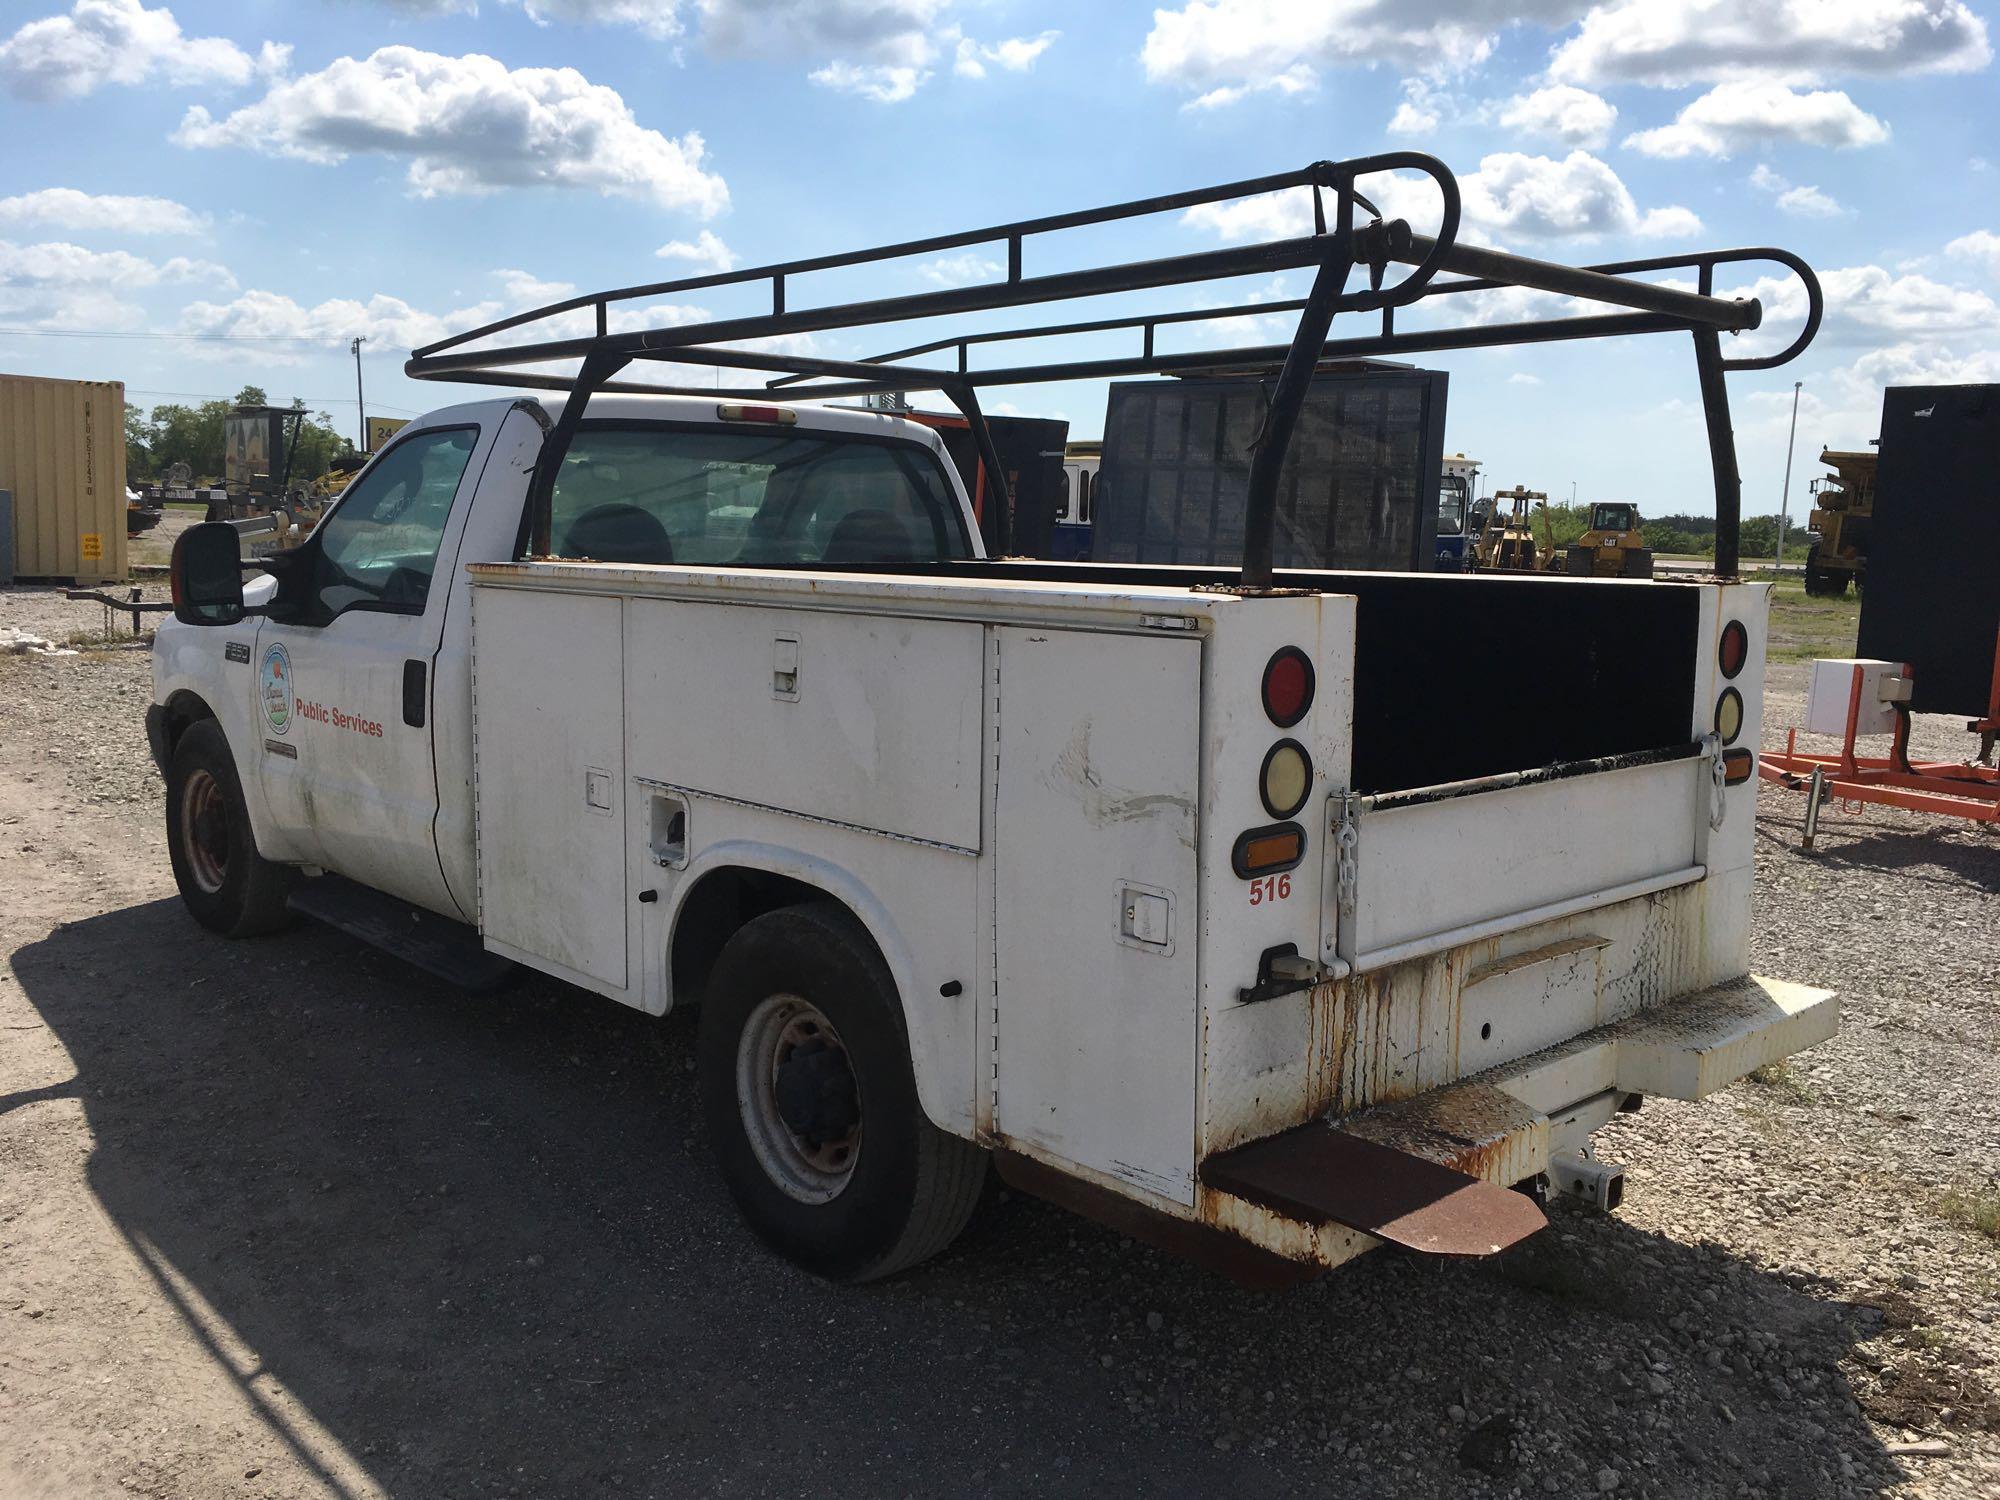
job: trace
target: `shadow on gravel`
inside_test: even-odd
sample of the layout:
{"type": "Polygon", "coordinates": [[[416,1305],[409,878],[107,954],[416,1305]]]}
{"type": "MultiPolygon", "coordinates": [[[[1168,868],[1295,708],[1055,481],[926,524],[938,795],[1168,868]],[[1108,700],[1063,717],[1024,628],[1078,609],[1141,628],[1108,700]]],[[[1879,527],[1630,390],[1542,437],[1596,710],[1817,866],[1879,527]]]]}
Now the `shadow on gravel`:
{"type": "Polygon", "coordinates": [[[1901,874],[1917,882],[1988,892],[2000,892],[2000,829],[1989,832],[1974,824],[1940,824],[1930,817],[1903,828],[1888,828],[1878,824],[1843,823],[1830,814],[1823,814],[1814,851],[1801,849],[1799,821],[1759,816],[1758,834],[1802,858],[1832,868],[1849,868],[1901,874]]]}
{"type": "Polygon", "coordinates": [[[95,1145],[91,1186],[183,1314],[206,1305],[379,1486],[394,1496],[1080,1492],[1408,1495],[1595,1494],[1607,1469],[1620,1496],[1873,1495],[1897,1477],[1857,1413],[1843,1362],[1883,1318],[1710,1249],[1676,1244],[1609,1219],[1557,1211],[1553,1229],[1499,1267],[1374,1256],[1294,1293],[1256,1296],[1040,1204],[994,1192],[951,1254],[888,1285],[830,1288],[769,1257],[742,1228],[709,1165],[691,1082],[691,1022],[658,1021],[576,992],[531,983],[497,997],[466,998],[315,927],[245,945],[208,938],[167,900],[69,925],[12,956],[27,995],[73,1057],[95,1145]]]}

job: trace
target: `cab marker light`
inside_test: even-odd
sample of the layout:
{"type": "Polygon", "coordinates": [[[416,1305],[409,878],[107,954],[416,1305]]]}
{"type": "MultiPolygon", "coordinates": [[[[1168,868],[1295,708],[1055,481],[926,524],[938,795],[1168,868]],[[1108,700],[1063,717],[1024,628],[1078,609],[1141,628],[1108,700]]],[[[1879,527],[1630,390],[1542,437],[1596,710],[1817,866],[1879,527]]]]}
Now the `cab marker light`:
{"type": "Polygon", "coordinates": [[[1755,755],[1749,748],[1738,747],[1724,751],[1723,758],[1724,785],[1739,785],[1749,780],[1755,772],[1755,755]]]}
{"type": "Polygon", "coordinates": [[[1305,830],[1297,823],[1281,823],[1247,830],[1236,839],[1231,856],[1232,869],[1239,878],[1247,880],[1291,870],[1303,861],[1306,844],[1305,830]]]}
{"type": "Polygon", "coordinates": [[[729,403],[717,405],[716,412],[719,420],[730,421],[769,423],[788,426],[797,423],[797,412],[791,408],[772,405],[729,403]]]}
{"type": "Polygon", "coordinates": [[[1716,704],[1714,723],[1715,731],[1725,746],[1733,744],[1740,734],[1744,724],[1744,706],[1741,694],[1734,686],[1724,689],[1716,704]]]}

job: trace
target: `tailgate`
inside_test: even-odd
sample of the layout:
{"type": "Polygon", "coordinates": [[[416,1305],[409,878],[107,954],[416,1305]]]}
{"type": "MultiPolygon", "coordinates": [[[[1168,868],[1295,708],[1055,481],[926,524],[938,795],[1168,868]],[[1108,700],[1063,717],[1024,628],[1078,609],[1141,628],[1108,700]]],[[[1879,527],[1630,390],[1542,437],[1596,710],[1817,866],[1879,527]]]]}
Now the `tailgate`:
{"type": "Polygon", "coordinates": [[[1658,750],[1412,790],[1335,799],[1329,847],[1334,851],[1338,954],[1356,973],[1379,969],[1493,935],[1702,879],[1717,762],[1704,741],[1658,750]]]}

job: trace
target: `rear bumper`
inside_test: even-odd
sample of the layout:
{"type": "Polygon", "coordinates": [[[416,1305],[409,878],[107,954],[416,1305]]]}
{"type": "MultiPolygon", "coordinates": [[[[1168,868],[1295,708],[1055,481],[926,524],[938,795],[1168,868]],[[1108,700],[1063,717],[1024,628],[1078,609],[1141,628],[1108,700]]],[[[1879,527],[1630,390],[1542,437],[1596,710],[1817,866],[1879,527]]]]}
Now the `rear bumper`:
{"type": "Polygon", "coordinates": [[[1324,1120],[1209,1157],[1200,1176],[1212,1199],[1204,1216],[1276,1251],[1333,1266],[1386,1240],[1435,1254],[1486,1254],[1505,1248],[1541,1227],[1541,1215],[1523,1213],[1504,1189],[1549,1170],[1551,1155],[1580,1151],[1628,1095],[1699,1100],[1754,1070],[1833,1036],[1841,1016],[1836,993],[1748,975],[1647,1009],[1452,1085],[1335,1121],[1324,1120]]]}

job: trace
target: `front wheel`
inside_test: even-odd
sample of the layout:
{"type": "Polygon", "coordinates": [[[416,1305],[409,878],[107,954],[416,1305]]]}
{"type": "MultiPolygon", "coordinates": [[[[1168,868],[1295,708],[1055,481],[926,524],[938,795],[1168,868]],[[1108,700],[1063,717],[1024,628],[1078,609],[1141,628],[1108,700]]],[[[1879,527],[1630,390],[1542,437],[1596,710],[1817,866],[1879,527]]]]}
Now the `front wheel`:
{"type": "Polygon", "coordinates": [[[844,909],[827,901],[766,912],[741,927],[720,954],[704,999],[698,1041],[698,1066],[707,1121],[723,1178],[748,1223],[767,1243],[798,1265],[830,1279],[859,1283],[889,1276],[944,1250],[970,1217],[985,1177],[984,1151],[931,1125],[919,1105],[896,987],[872,941],[844,909]]]}
{"type": "Polygon", "coordinates": [[[200,924],[225,936],[241,937],[276,931],[290,922],[286,899],[297,880],[297,871],[264,859],[257,852],[237,770],[223,731],[215,721],[204,719],[190,726],[177,743],[168,762],[166,816],[170,860],[184,904],[200,924]]]}

